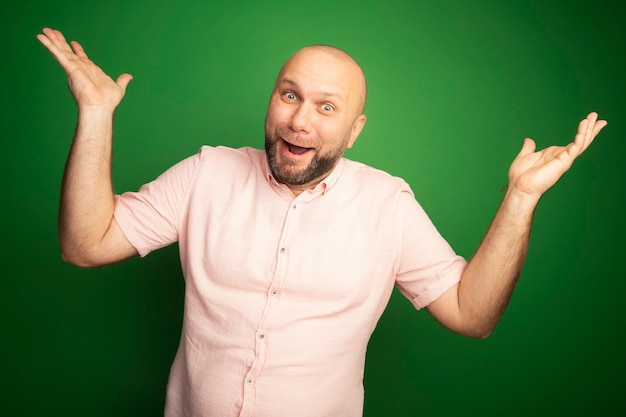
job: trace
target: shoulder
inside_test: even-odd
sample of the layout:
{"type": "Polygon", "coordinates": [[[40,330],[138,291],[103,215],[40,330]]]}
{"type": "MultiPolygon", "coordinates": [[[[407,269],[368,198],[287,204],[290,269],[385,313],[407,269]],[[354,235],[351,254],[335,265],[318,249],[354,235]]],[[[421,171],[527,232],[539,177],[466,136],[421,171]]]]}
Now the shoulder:
{"type": "Polygon", "coordinates": [[[214,146],[204,145],[199,149],[198,154],[199,157],[202,161],[215,159],[221,161],[248,163],[255,163],[263,158],[265,154],[264,151],[249,147],[234,148],[223,146],[214,146]]]}
{"type": "Polygon", "coordinates": [[[344,158],[344,166],[342,176],[346,185],[358,192],[364,192],[375,193],[379,195],[383,195],[396,194],[404,192],[414,195],[409,185],[404,179],[390,174],[385,171],[370,166],[360,162],[344,158]]]}
{"type": "Polygon", "coordinates": [[[236,173],[239,175],[252,172],[262,172],[265,161],[265,152],[261,150],[249,147],[233,148],[222,146],[210,146],[206,145],[201,147],[196,156],[198,160],[200,172],[216,174],[223,173],[236,173]]]}

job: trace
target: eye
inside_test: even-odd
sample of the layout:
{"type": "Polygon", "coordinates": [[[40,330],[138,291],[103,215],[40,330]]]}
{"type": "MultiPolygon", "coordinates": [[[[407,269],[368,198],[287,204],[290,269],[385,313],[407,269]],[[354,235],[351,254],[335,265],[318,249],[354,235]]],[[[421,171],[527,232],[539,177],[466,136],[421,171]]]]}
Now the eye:
{"type": "Polygon", "coordinates": [[[288,101],[293,101],[297,100],[297,98],[296,94],[290,91],[287,91],[283,93],[283,97],[288,101]]]}
{"type": "Polygon", "coordinates": [[[334,107],[331,105],[327,103],[323,104],[322,103],[321,109],[325,112],[330,112],[334,111],[334,107]]]}

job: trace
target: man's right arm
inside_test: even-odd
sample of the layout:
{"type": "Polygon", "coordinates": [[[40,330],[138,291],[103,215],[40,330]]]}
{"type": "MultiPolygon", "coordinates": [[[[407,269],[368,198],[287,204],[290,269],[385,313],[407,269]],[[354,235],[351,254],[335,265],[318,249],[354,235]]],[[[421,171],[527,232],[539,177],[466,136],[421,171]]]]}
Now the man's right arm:
{"type": "Polygon", "coordinates": [[[124,236],[113,216],[115,203],[111,177],[111,161],[113,118],[116,107],[120,102],[132,77],[128,74],[122,74],[115,82],[89,59],[78,42],[67,43],[61,32],[46,28],[37,38],[50,52],[66,72],[70,90],[78,106],[78,122],[63,176],[59,217],[59,234],[63,259],[78,266],[91,267],[113,263],[137,254],[135,249],[124,236]]]}

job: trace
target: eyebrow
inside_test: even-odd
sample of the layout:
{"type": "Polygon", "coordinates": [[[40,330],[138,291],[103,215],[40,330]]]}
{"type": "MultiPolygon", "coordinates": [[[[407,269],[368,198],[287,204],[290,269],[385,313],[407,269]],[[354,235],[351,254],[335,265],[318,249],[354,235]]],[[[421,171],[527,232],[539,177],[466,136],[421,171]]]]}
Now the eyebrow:
{"type": "MultiPolygon", "coordinates": [[[[323,91],[320,92],[322,96],[327,97],[333,97],[343,102],[344,100],[341,94],[337,92],[321,90],[323,91]]],[[[278,85],[285,83],[292,87],[296,89],[300,89],[300,87],[298,83],[288,78],[283,78],[279,81],[278,85]]]]}

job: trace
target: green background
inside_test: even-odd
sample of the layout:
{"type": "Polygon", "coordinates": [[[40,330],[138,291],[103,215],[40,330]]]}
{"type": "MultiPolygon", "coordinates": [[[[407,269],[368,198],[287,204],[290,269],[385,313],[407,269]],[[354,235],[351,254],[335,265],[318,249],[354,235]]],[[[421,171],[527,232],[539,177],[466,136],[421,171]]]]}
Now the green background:
{"type": "Polygon", "coordinates": [[[147,257],[100,269],[83,270],[61,262],[55,230],[60,180],[77,113],[63,71],[34,37],[45,26],[57,28],[83,44],[90,57],[112,76],[127,71],[135,76],[116,115],[114,181],[117,191],[135,189],[204,144],[262,147],[264,114],[272,83],[283,60],[307,44],[324,43],[344,48],[361,63],[369,79],[368,124],[349,156],[405,178],[441,232],[459,253],[469,258],[480,241],[501,198],[508,167],[527,135],[542,147],[570,142],[579,120],[593,109],[610,122],[594,144],[542,201],[536,215],[528,260],[511,304],[499,326],[487,340],[469,340],[443,329],[426,312],[417,312],[396,292],[369,345],[366,372],[365,416],[552,416],[623,415],[625,297],[624,142],[625,7],[617,1],[327,1],[152,2],[127,0],[51,2],[39,0],[4,3],[0,8],[2,39],[2,112],[2,270],[0,294],[0,416],[162,416],[165,385],[180,333],[183,287],[176,247],[169,247],[147,257]]]}

